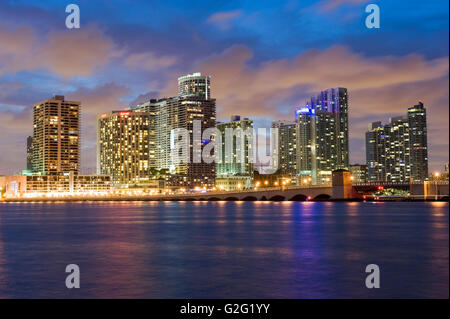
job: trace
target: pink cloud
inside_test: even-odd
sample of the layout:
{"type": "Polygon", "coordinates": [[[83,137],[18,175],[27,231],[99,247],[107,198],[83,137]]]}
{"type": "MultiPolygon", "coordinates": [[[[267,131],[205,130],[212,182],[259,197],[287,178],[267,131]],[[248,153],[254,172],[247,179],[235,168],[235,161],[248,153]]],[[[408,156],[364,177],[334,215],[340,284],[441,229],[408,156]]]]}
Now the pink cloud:
{"type": "Polygon", "coordinates": [[[177,62],[177,58],[172,56],[160,56],[162,57],[157,56],[152,52],[142,53],[132,54],[125,58],[124,63],[125,66],[131,68],[137,68],[141,69],[154,70],[169,67],[173,65],[177,62]]]}
{"type": "Polygon", "coordinates": [[[28,70],[47,69],[58,75],[65,77],[90,75],[97,68],[107,65],[112,58],[119,56],[121,52],[115,48],[114,43],[99,30],[95,26],[90,26],[76,30],[67,30],[55,32],[51,32],[43,38],[39,38],[31,28],[10,29],[0,26],[0,62],[0,74],[7,72],[15,73],[24,70],[28,70]]]}

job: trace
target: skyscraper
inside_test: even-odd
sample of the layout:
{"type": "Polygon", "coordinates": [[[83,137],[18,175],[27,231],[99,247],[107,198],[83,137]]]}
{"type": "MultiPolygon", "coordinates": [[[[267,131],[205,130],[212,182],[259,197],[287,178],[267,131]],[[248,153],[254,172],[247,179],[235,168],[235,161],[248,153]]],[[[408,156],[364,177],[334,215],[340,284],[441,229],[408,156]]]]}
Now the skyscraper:
{"type": "Polygon", "coordinates": [[[149,171],[150,167],[149,148],[150,143],[149,130],[150,114],[146,112],[115,111],[99,115],[97,126],[97,170],[98,174],[110,175],[113,184],[122,186],[143,185],[149,181],[149,171]]]}
{"type": "Polygon", "coordinates": [[[420,104],[408,109],[408,118],[400,116],[391,118],[390,124],[382,125],[381,122],[375,122],[369,125],[369,129],[366,133],[366,158],[368,169],[369,181],[409,182],[411,178],[417,181],[427,180],[428,174],[427,143],[426,136],[426,113],[422,103],[418,103],[420,104]]]}
{"type": "Polygon", "coordinates": [[[388,147],[386,159],[386,179],[392,182],[400,182],[409,181],[411,175],[410,158],[410,131],[407,119],[401,116],[391,118],[391,122],[389,128],[390,129],[388,143],[387,147],[388,147]]]}
{"type": "Polygon", "coordinates": [[[247,118],[242,119],[237,115],[231,117],[230,122],[219,122],[216,126],[222,134],[222,152],[221,163],[216,163],[216,176],[223,176],[238,175],[245,176],[253,176],[253,164],[250,157],[253,155],[253,121],[247,118]],[[233,134],[232,149],[230,155],[226,151],[226,143],[227,133],[226,135],[227,128],[231,133],[231,130],[241,129],[242,135],[237,136],[233,134]],[[240,162],[237,160],[240,155],[240,150],[236,149],[241,146],[242,146],[244,153],[242,157],[244,160],[240,162]],[[247,131],[251,136],[244,136],[247,131]],[[241,141],[237,140],[241,138],[241,141]]]}
{"type": "Polygon", "coordinates": [[[347,89],[343,88],[333,88],[321,92],[310,100],[304,107],[297,108],[296,112],[297,132],[297,168],[300,175],[311,176],[313,184],[331,183],[332,170],[343,169],[349,169],[348,124],[348,100],[347,89]]]}
{"type": "Polygon", "coordinates": [[[408,120],[410,132],[411,154],[411,176],[413,180],[422,181],[428,178],[428,159],[427,136],[426,110],[423,103],[419,101],[419,103],[412,107],[408,108],[408,120]]]}
{"type": "Polygon", "coordinates": [[[369,129],[366,133],[366,159],[368,170],[368,180],[372,182],[381,181],[385,181],[387,168],[386,167],[386,157],[389,150],[388,146],[389,142],[390,134],[390,125],[383,126],[381,122],[374,122],[369,125],[369,129]]]}
{"type": "Polygon", "coordinates": [[[33,158],[32,163],[34,172],[44,175],[58,174],[72,171],[77,175],[79,171],[80,159],[80,102],[70,101],[66,101],[64,96],[57,96],[34,105],[33,114],[34,127],[33,134],[33,158]]]}
{"type": "Polygon", "coordinates": [[[215,163],[207,163],[202,160],[198,164],[194,160],[194,151],[203,148],[209,141],[203,141],[199,148],[194,148],[194,120],[200,121],[202,133],[206,128],[211,128],[216,126],[216,103],[215,99],[208,99],[194,95],[189,96],[183,96],[167,99],[166,106],[159,115],[162,124],[166,120],[166,125],[160,129],[163,133],[161,137],[161,142],[163,147],[162,151],[169,155],[169,167],[163,167],[169,169],[172,174],[172,185],[176,186],[197,187],[214,187],[215,183],[215,163]],[[189,159],[188,163],[175,163],[171,155],[171,150],[166,148],[171,145],[171,132],[177,129],[184,129],[191,133],[189,149],[189,159]]]}
{"type": "Polygon", "coordinates": [[[288,176],[297,176],[297,130],[296,123],[292,121],[276,121],[272,123],[272,128],[278,128],[278,152],[277,157],[278,163],[275,163],[275,165],[278,169],[280,174],[288,176]]]}
{"type": "Polygon", "coordinates": [[[33,142],[33,138],[32,136],[28,136],[27,139],[27,150],[26,154],[27,170],[31,172],[33,169],[33,146],[32,148],[33,142]]]}
{"type": "Polygon", "coordinates": [[[210,76],[203,76],[198,71],[197,73],[189,74],[182,76],[178,78],[178,96],[197,96],[203,98],[207,100],[211,98],[210,80],[210,76]]]}
{"type": "Polygon", "coordinates": [[[160,128],[163,128],[166,124],[166,122],[161,121],[162,119],[159,115],[162,111],[165,105],[165,99],[152,99],[150,100],[135,106],[131,106],[131,111],[136,112],[141,112],[148,113],[149,119],[148,123],[149,145],[149,167],[157,169],[157,168],[162,166],[160,157],[164,155],[165,158],[167,153],[159,152],[161,143],[159,143],[161,132],[160,128]]]}

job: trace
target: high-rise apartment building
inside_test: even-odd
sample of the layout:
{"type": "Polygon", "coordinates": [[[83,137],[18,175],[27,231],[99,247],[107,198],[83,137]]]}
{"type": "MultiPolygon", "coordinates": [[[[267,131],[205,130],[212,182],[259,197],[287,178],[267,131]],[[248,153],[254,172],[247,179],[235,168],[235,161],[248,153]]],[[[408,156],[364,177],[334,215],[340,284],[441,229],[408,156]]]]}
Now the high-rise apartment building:
{"type": "Polygon", "coordinates": [[[32,164],[34,172],[44,175],[50,175],[71,172],[78,174],[79,170],[80,162],[80,102],[72,101],[66,101],[64,97],[56,95],[52,98],[41,102],[34,105],[33,114],[33,154],[32,164]]]}
{"type": "Polygon", "coordinates": [[[200,121],[202,131],[208,128],[215,127],[216,121],[216,101],[210,96],[210,76],[201,76],[201,73],[194,73],[178,78],[179,96],[161,99],[153,99],[132,107],[131,112],[144,112],[149,114],[149,167],[170,172],[169,185],[184,187],[214,187],[215,181],[215,163],[193,162],[194,152],[203,148],[207,141],[203,141],[201,147],[194,147],[194,120],[200,121]],[[171,138],[173,130],[184,129],[190,133],[190,139],[189,150],[190,158],[187,163],[175,161],[171,154],[174,142],[171,138]]]}
{"type": "Polygon", "coordinates": [[[388,143],[387,147],[388,147],[386,159],[386,179],[393,182],[398,182],[409,181],[411,173],[410,160],[410,132],[408,122],[408,120],[400,116],[392,118],[389,126],[388,139],[386,140],[388,143]]]}
{"type": "Polygon", "coordinates": [[[372,182],[381,181],[386,181],[386,169],[387,162],[386,157],[389,156],[389,149],[390,127],[389,125],[383,126],[381,122],[374,122],[369,125],[368,130],[365,135],[366,135],[366,159],[368,170],[368,180],[372,182]]]}
{"type": "Polygon", "coordinates": [[[216,103],[215,99],[207,99],[194,95],[189,96],[181,96],[167,99],[166,106],[159,115],[162,123],[166,120],[166,125],[161,129],[162,133],[161,140],[162,151],[167,153],[169,166],[164,168],[168,168],[172,175],[172,186],[201,187],[213,188],[215,184],[215,163],[206,163],[205,161],[195,162],[194,157],[194,151],[200,152],[209,141],[203,140],[198,141],[202,145],[197,145],[194,149],[194,120],[201,124],[201,131],[216,126],[216,103]],[[172,136],[172,132],[177,129],[185,129],[190,134],[189,155],[188,163],[177,163],[172,156],[170,147],[173,143],[172,136]]]}
{"type": "Polygon", "coordinates": [[[418,181],[422,181],[428,178],[428,158],[427,137],[427,133],[426,110],[423,103],[419,102],[418,104],[412,107],[408,108],[408,122],[410,130],[411,158],[411,179],[418,181]]]}
{"type": "Polygon", "coordinates": [[[203,98],[207,100],[211,98],[210,76],[204,76],[198,72],[191,74],[185,75],[178,78],[178,96],[197,96],[203,98]]]}
{"type": "Polygon", "coordinates": [[[150,159],[149,155],[150,139],[149,128],[150,118],[150,114],[146,112],[133,112],[128,111],[115,111],[103,114],[99,116],[97,124],[97,168],[98,174],[110,175],[113,184],[121,186],[145,185],[149,180],[150,159]]]}
{"type": "Polygon", "coordinates": [[[276,121],[272,123],[272,128],[278,128],[278,151],[275,158],[276,164],[275,162],[275,167],[278,167],[278,171],[281,175],[292,176],[297,176],[297,124],[293,121],[276,121]]]}
{"type": "Polygon", "coordinates": [[[348,124],[348,98],[347,89],[343,88],[333,88],[321,92],[310,100],[304,107],[300,107],[296,111],[297,133],[297,169],[300,176],[311,176],[313,184],[324,184],[331,183],[332,171],[339,169],[348,169],[349,165],[348,124]]]}
{"type": "Polygon", "coordinates": [[[27,140],[26,159],[27,171],[30,171],[30,173],[33,169],[33,137],[28,135],[27,140]]]}
{"type": "Polygon", "coordinates": [[[428,174],[427,143],[426,138],[426,112],[422,102],[418,105],[408,109],[408,118],[400,116],[392,118],[389,124],[383,125],[379,122],[374,122],[369,125],[369,129],[366,133],[366,159],[368,170],[369,181],[409,182],[412,179],[418,181],[427,180],[428,174]]]}
{"type": "Polygon", "coordinates": [[[374,122],[369,125],[369,129],[366,133],[366,160],[368,168],[369,181],[378,182],[378,181],[401,182],[409,181],[411,171],[410,156],[410,150],[409,127],[407,119],[400,117],[393,117],[389,124],[383,125],[379,122],[374,122]]]}
{"type": "Polygon", "coordinates": [[[149,167],[156,169],[165,165],[160,164],[167,161],[161,159],[161,157],[167,158],[168,156],[166,152],[161,152],[161,146],[162,142],[161,135],[161,128],[164,128],[166,124],[166,121],[162,121],[162,118],[158,115],[162,113],[165,106],[165,99],[152,99],[150,100],[135,106],[131,106],[131,111],[136,112],[143,112],[148,114],[149,118],[148,122],[149,156],[149,167]]]}
{"type": "Polygon", "coordinates": [[[217,123],[216,127],[221,133],[222,146],[221,162],[216,164],[216,177],[237,176],[244,176],[253,177],[253,171],[253,121],[247,118],[242,118],[238,115],[234,115],[229,122],[223,122],[217,123]],[[232,142],[228,141],[229,145],[232,146],[232,150],[227,150],[226,146],[227,138],[232,138],[232,142]]]}

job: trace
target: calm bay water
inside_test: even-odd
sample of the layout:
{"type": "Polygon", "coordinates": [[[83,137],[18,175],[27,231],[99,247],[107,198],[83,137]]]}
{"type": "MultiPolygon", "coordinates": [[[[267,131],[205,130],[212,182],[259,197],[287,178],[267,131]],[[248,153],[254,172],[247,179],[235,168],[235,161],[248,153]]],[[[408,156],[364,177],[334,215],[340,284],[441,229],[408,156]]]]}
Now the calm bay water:
{"type": "Polygon", "coordinates": [[[251,202],[86,202],[82,203],[0,203],[0,298],[265,298],[362,298],[371,297],[396,298],[449,297],[449,203],[406,203],[251,202]],[[365,265],[373,263],[379,265],[381,272],[381,288],[369,290],[365,286],[365,265]],[[65,286],[66,264],[78,264],[81,271],[81,288],[69,290],[65,286]]]}

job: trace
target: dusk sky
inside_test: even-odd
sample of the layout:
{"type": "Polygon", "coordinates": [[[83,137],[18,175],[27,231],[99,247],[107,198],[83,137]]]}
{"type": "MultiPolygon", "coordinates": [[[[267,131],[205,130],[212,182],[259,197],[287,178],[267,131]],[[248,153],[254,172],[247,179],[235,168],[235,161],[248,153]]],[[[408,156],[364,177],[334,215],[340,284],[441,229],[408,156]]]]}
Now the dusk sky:
{"type": "Polygon", "coordinates": [[[82,102],[82,169],[94,173],[96,146],[95,118],[98,113],[120,109],[150,97],[176,96],[177,76],[198,71],[212,76],[212,96],[217,99],[218,120],[226,120],[233,114],[253,118],[259,127],[269,127],[272,120],[280,119],[293,120],[295,107],[304,104],[307,98],[318,91],[333,87],[347,87],[349,94],[350,147],[350,163],[365,163],[364,134],[370,122],[378,120],[386,122],[393,116],[406,115],[407,108],[422,100],[427,109],[428,119],[430,171],[443,170],[449,151],[449,1],[402,1],[324,0],[320,1],[214,0],[171,1],[103,0],[66,1],[0,0],[0,174],[12,174],[26,168],[26,137],[32,134],[32,105],[57,93],[82,102]],[[365,25],[365,6],[370,3],[378,3],[381,13],[381,28],[368,30],[365,25]],[[67,29],[65,7],[71,3],[79,4],[81,12],[81,29],[67,29]]]}

